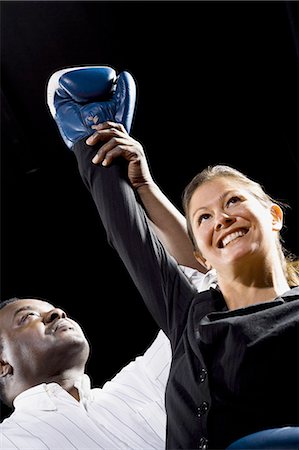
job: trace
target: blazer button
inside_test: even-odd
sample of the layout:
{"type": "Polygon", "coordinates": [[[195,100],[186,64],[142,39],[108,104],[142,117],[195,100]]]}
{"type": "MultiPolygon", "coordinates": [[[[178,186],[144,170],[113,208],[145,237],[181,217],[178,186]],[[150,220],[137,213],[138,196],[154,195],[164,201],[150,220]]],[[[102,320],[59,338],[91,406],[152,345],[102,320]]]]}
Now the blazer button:
{"type": "Polygon", "coordinates": [[[207,439],[204,437],[203,436],[200,440],[199,445],[199,449],[206,450],[208,449],[208,439],[207,439]]]}
{"type": "Polygon", "coordinates": [[[205,381],[207,374],[207,373],[206,369],[202,368],[200,372],[199,379],[200,383],[203,383],[205,381]]]}
{"type": "Polygon", "coordinates": [[[205,414],[208,410],[209,406],[208,402],[204,401],[197,409],[197,413],[198,417],[200,417],[205,414]]]}

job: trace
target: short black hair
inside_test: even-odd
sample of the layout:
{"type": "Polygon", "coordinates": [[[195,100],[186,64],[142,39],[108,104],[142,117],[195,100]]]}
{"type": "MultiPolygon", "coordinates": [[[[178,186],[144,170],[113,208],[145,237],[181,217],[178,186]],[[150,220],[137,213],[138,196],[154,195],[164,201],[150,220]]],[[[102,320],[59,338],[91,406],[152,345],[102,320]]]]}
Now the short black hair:
{"type": "Polygon", "coordinates": [[[0,310],[4,308],[7,305],[14,302],[21,300],[25,300],[30,299],[44,301],[48,303],[52,303],[46,299],[41,297],[31,296],[26,296],[24,297],[14,297],[4,300],[0,302],[0,310]]]}

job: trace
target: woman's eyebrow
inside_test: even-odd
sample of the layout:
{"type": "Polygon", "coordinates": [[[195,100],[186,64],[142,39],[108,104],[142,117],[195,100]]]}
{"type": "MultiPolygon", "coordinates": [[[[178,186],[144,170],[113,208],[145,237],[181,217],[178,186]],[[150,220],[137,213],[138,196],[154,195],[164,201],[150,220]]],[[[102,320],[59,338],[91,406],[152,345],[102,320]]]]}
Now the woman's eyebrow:
{"type": "MultiPolygon", "coordinates": [[[[240,192],[236,189],[228,189],[221,194],[218,199],[219,201],[223,201],[225,197],[229,195],[233,192],[239,193],[237,192],[240,192]]],[[[206,210],[209,209],[209,205],[205,205],[207,206],[202,206],[196,209],[192,215],[191,217],[193,220],[193,218],[198,212],[202,210],[206,210]]]]}

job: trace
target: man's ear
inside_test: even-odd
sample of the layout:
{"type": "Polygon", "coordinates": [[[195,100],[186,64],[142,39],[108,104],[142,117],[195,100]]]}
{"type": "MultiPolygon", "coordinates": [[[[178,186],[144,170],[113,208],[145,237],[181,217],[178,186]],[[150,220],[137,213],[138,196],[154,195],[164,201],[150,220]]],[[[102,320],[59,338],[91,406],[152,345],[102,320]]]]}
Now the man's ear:
{"type": "Polygon", "coordinates": [[[205,259],[199,250],[195,250],[194,252],[194,256],[196,260],[208,270],[208,271],[212,269],[212,267],[209,262],[205,259]]]}
{"type": "Polygon", "coordinates": [[[1,359],[0,357],[0,378],[2,378],[8,375],[13,373],[13,369],[11,365],[7,362],[3,361],[2,357],[1,359]]]}
{"type": "Polygon", "coordinates": [[[283,223],[283,212],[280,206],[276,204],[272,204],[271,208],[272,222],[272,227],[273,231],[279,231],[282,229],[283,223]]]}

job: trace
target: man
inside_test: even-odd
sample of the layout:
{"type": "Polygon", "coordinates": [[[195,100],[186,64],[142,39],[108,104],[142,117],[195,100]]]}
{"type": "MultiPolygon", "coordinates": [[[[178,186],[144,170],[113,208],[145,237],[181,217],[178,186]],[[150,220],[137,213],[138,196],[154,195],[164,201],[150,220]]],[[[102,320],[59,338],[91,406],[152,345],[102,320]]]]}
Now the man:
{"type": "MultiPolygon", "coordinates": [[[[90,387],[90,380],[85,371],[90,349],[88,341],[78,323],[68,317],[64,311],[41,299],[28,298],[24,299],[12,299],[1,304],[0,315],[1,362],[0,385],[0,394],[3,401],[15,409],[14,413],[0,425],[0,449],[14,448],[35,450],[46,448],[63,450],[72,448],[79,449],[141,448],[164,449],[165,415],[161,385],[165,385],[170,354],[164,363],[165,373],[154,373],[155,368],[151,361],[160,350],[159,341],[141,358],[131,363],[110,382],[100,389],[90,387]],[[147,364],[151,368],[147,372],[147,364]]],[[[160,348],[164,341],[160,340],[160,348]]]]}
{"type": "MultiPolygon", "coordinates": [[[[89,344],[78,324],[67,317],[64,311],[41,299],[25,298],[4,302],[0,311],[1,367],[1,398],[14,408],[14,413],[0,424],[0,449],[17,448],[30,449],[101,448],[159,449],[165,447],[165,437],[166,419],[164,405],[164,395],[171,357],[170,344],[164,333],[160,332],[151,346],[144,355],[133,361],[101,389],[91,387],[85,368],[89,353],[89,344]]],[[[93,134],[92,125],[110,119],[121,122],[129,132],[133,118],[135,103],[135,83],[126,71],[117,77],[113,69],[106,67],[85,67],[62,70],[52,75],[48,85],[48,104],[66,144],[70,148],[79,140],[93,134]],[[105,101],[89,101],[105,97],[105,101]],[[71,97],[76,92],[74,101],[71,97]]],[[[186,232],[183,218],[160,193],[155,192],[150,199],[152,218],[170,250],[178,260],[194,269],[184,269],[189,276],[198,280],[198,289],[205,289],[210,283],[209,275],[205,277],[195,269],[200,268],[196,264],[186,232]],[[159,230],[159,213],[155,219],[156,207],[163,210],[163,228],[159,230]]]]}

